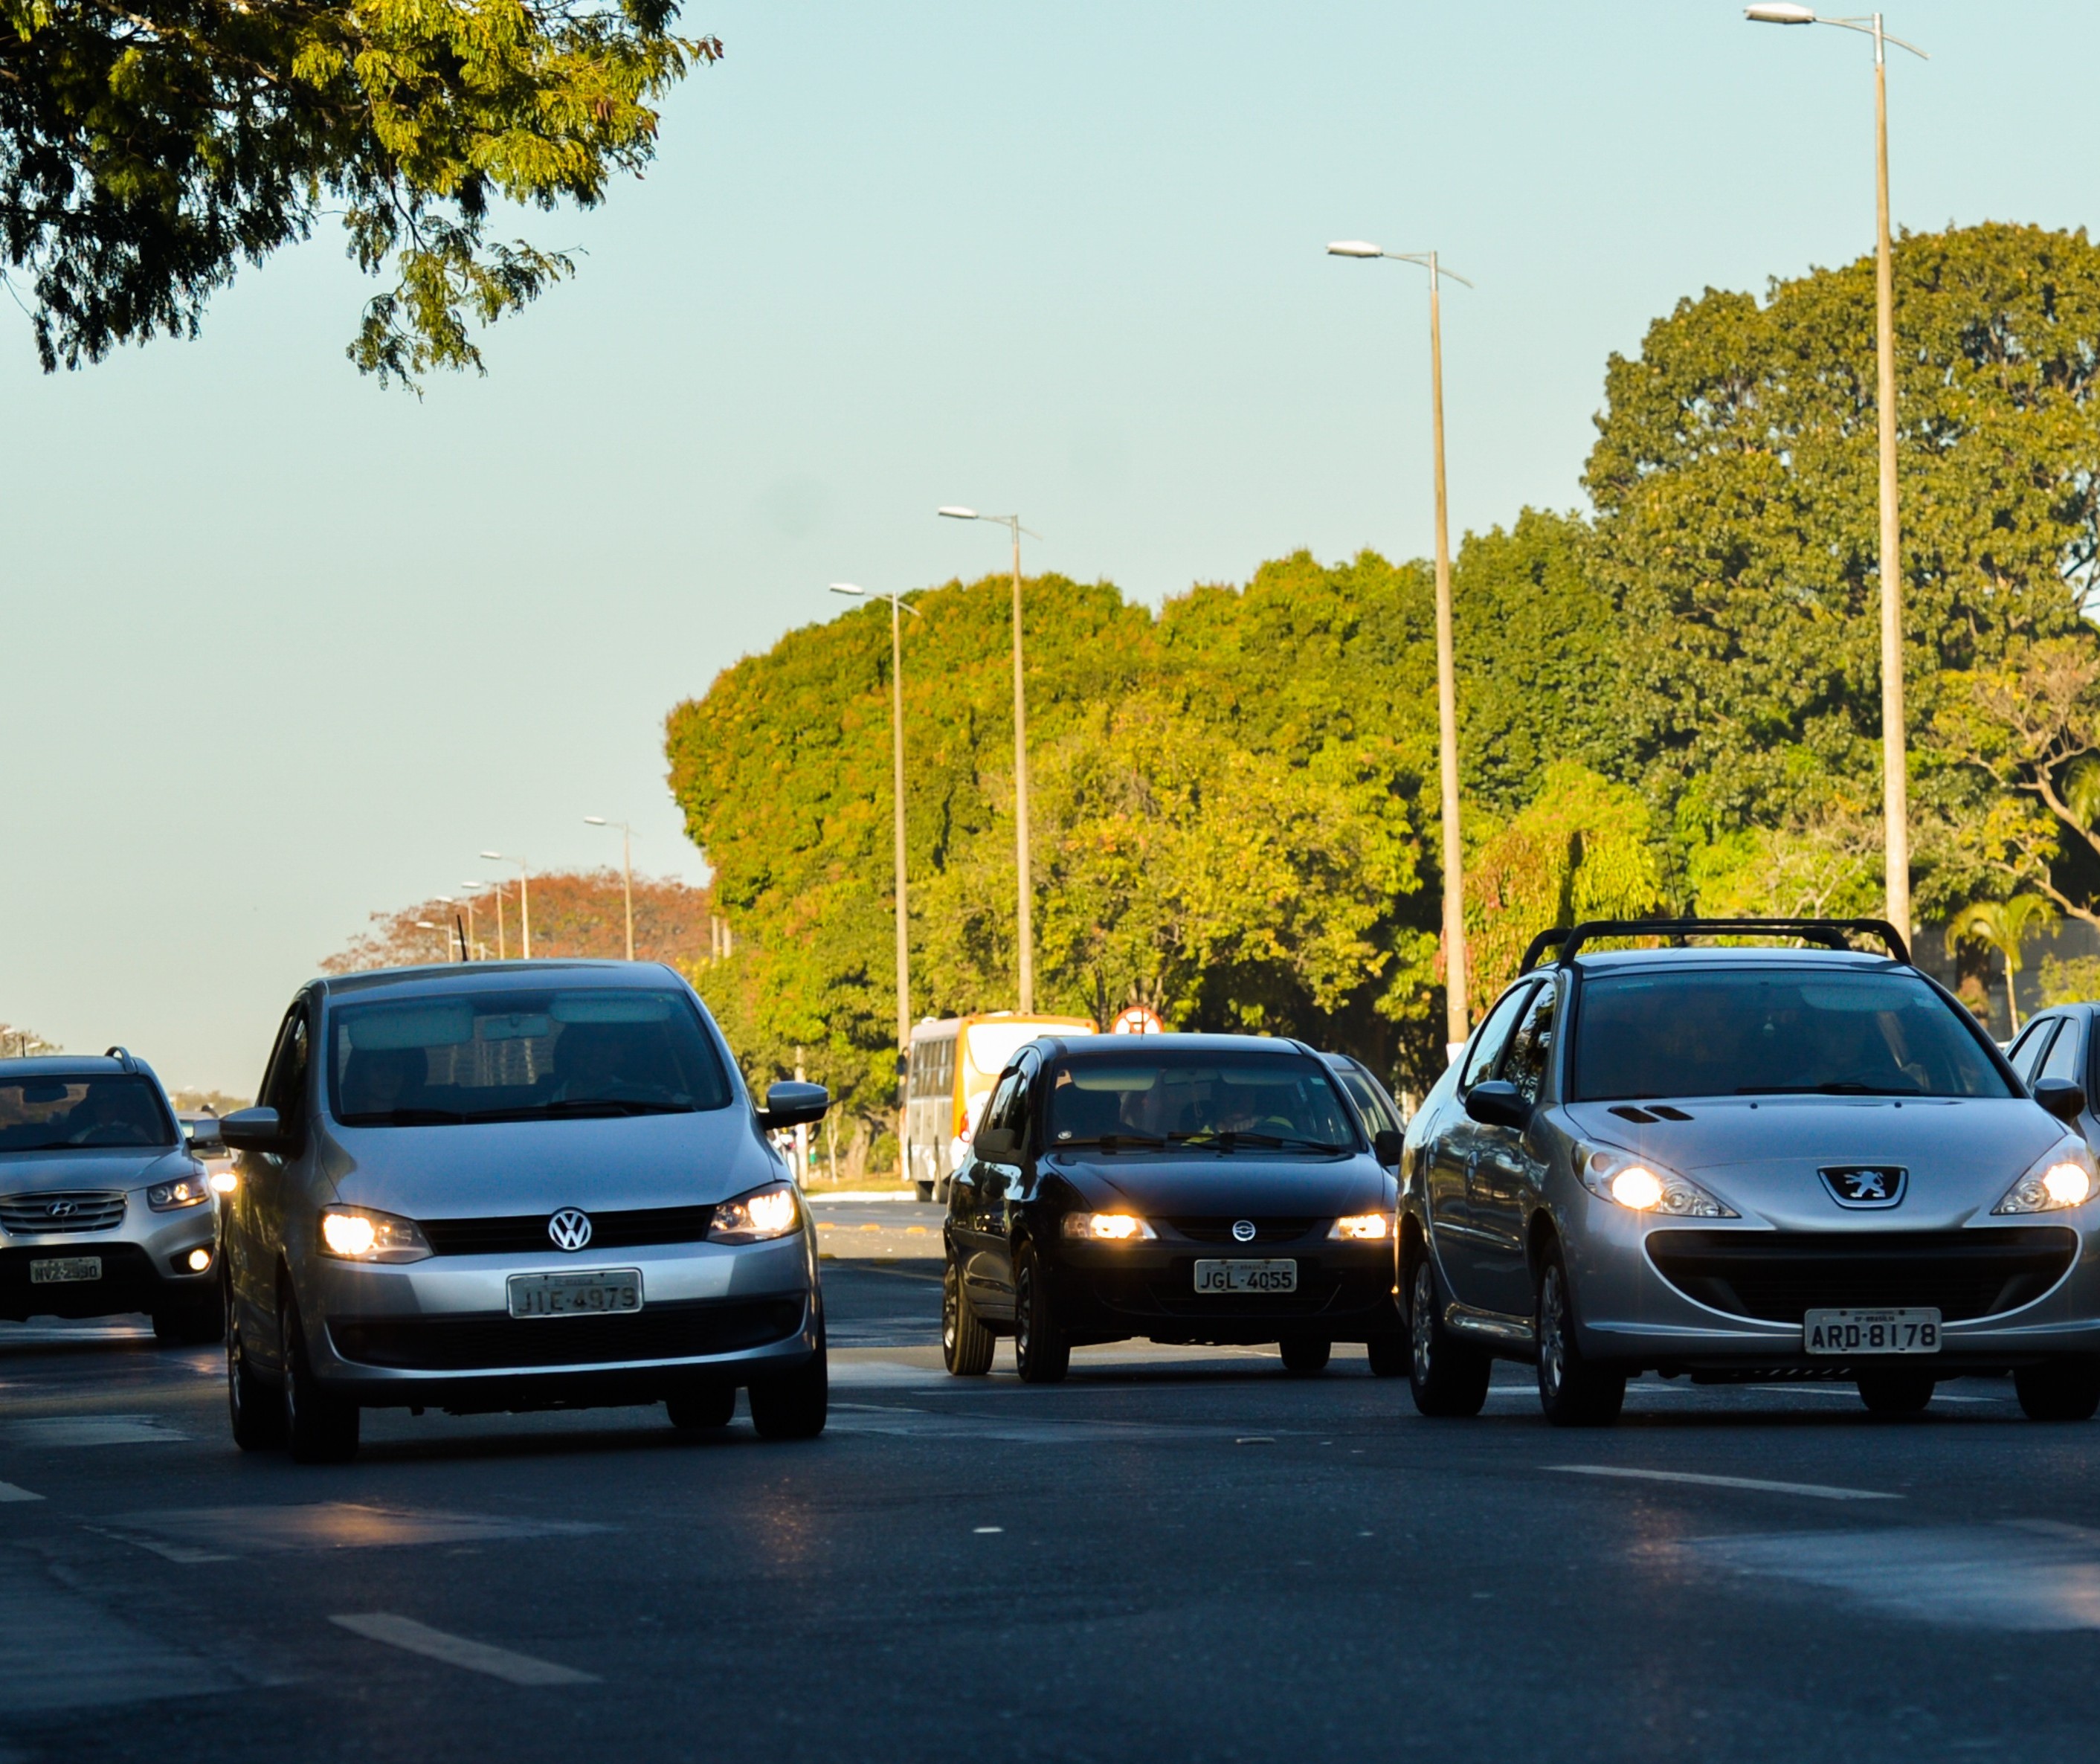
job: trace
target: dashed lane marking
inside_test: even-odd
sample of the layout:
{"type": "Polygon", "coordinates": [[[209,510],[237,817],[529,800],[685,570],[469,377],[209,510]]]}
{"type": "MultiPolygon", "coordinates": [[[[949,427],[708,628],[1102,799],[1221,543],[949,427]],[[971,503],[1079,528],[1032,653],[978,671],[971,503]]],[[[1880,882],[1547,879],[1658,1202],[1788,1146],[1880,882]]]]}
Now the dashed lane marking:
{"type": "Polygon", "coordinates": [[[365,1638],[519,1686],[535,1687],[598,1682],[594,1676],[562,1665],[435,1629],[406,1616],[391,1612],[333,1615],[329,1621],[365,1638]]]}
{"type": "Polygon", "coordinates": [[[1540,1466],[1546,1471],[1604,1478],[1621,1479],[1783,1493],[1829,1500],[1899,1500],[1904,1497],[1895,1493],[1805,1483],[1600,1465],[1558,1464],[1540,1466]]]}
{"type": "Polygon", "coordinates": [[[0,1502],[39,1502],[45,1499],[44,1496],[10,1483],[0,1482],[0,1502]]]}

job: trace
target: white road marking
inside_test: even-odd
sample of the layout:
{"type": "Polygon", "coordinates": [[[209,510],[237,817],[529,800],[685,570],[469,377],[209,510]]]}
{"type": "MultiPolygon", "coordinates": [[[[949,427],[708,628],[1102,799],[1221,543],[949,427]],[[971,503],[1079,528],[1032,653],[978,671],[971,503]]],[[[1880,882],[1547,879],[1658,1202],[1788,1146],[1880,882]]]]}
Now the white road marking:
{"type": "Polygon", "coordinates": [[[177,1563],[188,1565],[237,1559],[234,1556],[179,1544],[164,1542],[121,1530],[98,1525],[86,1525],[83,1529],[143,1549],[177,1563]]]}
{"type": "Polygon", "coordinates": [[[82,1447],[141,1443],[169,1443],[188,1440],[191,1435],[165,1424],[157,1416],[133,1414],[42,1418],[9,1422],[0,1433],[9,1444],[39,1448],[82,1447]]]}
{"type": "Polygon", "coordinates": [[[143,1511],[117,1515],[113,1524],[155,1534],[176,1546],[208,1550],[216,1546],[240,1550],[331,1550],[480,1542],[492,1539],[581,1535],[605,1531],[607,1526],[582,1522],[532,1519],[385,1507],[360,1503],[334,1502],[143,1511]]]}
{"type": "Polygon", "coordinates": [[[1540,1466],[1546,1471],[1605,1478],[1624,1479],[1784,1493],[1830,1500],[1899,1500],[1904,1497],[1899,1494],[1805,1483],[1598,1465],[1558,1464],[1540,1466]]]}
{"type": "Polygon", "coordinates": [[[333,1615],[330,1622],[371,1640],[518,1685],[532,1687],[598,1682],[594,1675],[433,1629],[412,1619],[390,1612],[333,1615]]]}
{"type": "Polygon", "coordinates": [[[0,1482],[0,1502],[33,1502],[42,1501],[46,1497],[10,1483],[0,1482]]]}
{"type": "Polygon", "coordinates": [[[1004,1528],[998,1526],[981,1526],[973,1528],[973,1535],[990,1535],[1003,1534],[1004,1528]]]}

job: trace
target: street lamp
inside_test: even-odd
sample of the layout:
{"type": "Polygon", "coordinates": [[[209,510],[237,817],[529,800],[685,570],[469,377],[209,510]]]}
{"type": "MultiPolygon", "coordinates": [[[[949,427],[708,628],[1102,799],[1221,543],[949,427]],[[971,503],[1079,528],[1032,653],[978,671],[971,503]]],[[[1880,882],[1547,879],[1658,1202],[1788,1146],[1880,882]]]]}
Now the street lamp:
{"type": "Polygon", "coordinates": [[[507,855],[494,850],[484,850],[479,854],[485,860],[511,862],[518,865],[521,871],[519,882],[522,960],[531,960],[531,945],[527,880],[529,867],[527,860],[515,854],[507,855]]]}
{"type": "Polygon", "coordinates": [[[1926,60],[1926,51],[1885,33],[1882,16],[1824,18],[1799,4],[1755,4],[1745,8],[1747,20],[1783,25],[1829,24],[1869,35],[1873,38],[1876,128],[1877,426],[1879,448],[1879,541],[1882,584],[1881,653],[1886,919],[1908,936],[1911,932],[1904,683],[1896,443],[1896,391],[1893,333],[1893,287],[1890,223],[1885,46],[1891,42],[1926,60]]]}
{"type": "Polygon", "coordinates": [[[624,821],[611,822],[602,816],[587,816],[584,818],[586,824],[599,827],[617,827],[623,833],[623,884],[625,917],[625,959],[631,963],[634,959],[633,924],[632,899],[631,843],[633,834],[630,825],[624,821]]]}
{"type": "Polygon", "coordinates": [[[1442,911],[1446,971],[1446,1036],[1449,1057],[1454,1059],[1469,1033],[1468,967],[1464,919],[1452,605],[1450,587],[1440,342],[1440,282],[1445,276],[1470,288],[1469,280],[1440,266],[1436,253],[1390,253],[1365,241],[1340,241],[1329,245],[1328,254],[1345,258],[1392,260],[1422,265],[1429,275],[1435,541],[1435,609],[1441,802],[1442,911]]]}
{"type": "Polygon", "coordinates": [[[419,919],[413,922],[416,928],[424,929],[439,933],[442,935],[445,928],[435,922],[426,919],[419,919]]]}
{"type": "Polygon", "coordinates": [[[460,960],[463,962],[471,959],[471,949],[473,936],[473,908],[471,899],[462,901],[452,897],[440,895],[435,897],[442,904],[455,910],[454,930],[459,939],[460,960]],[[465,912],[465,924],[463,930],[458,922],[459,912],[462,907],[465,912]]]}
{"type": "Polygon", "coordinates": [[[1027,765],[1023,661],[1021,558],[1021,537],[1024,534],[1040,539],[1041,536],[1023,527],[1018,515],[986,515],[968,507],[948,505],[936,511],[943,518],[992,523],[1008,526],[1012,536],[1012,623],[1016,783],[1018,977],[1019,1008],[1023,1014],[1033,1012],[1032,885],[1030,853],[1027,765]]]}
{"type": "MultiPolygon", "coordinates": [[[[496,902],[498,920],[499,943],[498,960],[507,959],[504,908],[505,898],[504,884],[481,880],[468,880],[459,884],[473,892],[486,889],[492,891],[496,902]]],[[[470,898],[469,906],[470,926],[472,922],[472,905],[470,898]]]]}

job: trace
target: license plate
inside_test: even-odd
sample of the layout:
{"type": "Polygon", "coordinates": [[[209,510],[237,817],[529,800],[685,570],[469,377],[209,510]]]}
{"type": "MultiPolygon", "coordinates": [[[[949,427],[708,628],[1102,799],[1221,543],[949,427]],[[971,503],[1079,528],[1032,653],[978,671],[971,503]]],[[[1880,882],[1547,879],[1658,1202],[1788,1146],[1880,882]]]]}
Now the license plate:
{"type": "Polygon", "coordinates": [[[1845,1355],[1933,1354],[1940,1351],[1941,1313],[1934,1308],[1908,1308],[1882,1309],[1820,1309],[1807,1311],[1804,1319],[1804,1343],[1808,1354],[1845,1355]]]}
{"type": "Polygon", "coordinates": [[[638,1312],[642,1307],[642,1281],[638,1268],[586,1272],[510,1276],[507,1286],[510,1313],[519,1318],[638,1312]]]}
{"type": "Polygon", "coordinates": [[[102,1278],[102,1260],[99,1256],[33,1260],[30,1264],[30,1282],[33,1285],[95,1281],[102,1278]]]}
{"type": "Polygon", "coordinates": [[[1194,1286],[1198,1293],[1294,1293],[1297,1286],[1297,1263],[1292,1259],[1198,1259],[1194,1265],[1194,1286]]]}

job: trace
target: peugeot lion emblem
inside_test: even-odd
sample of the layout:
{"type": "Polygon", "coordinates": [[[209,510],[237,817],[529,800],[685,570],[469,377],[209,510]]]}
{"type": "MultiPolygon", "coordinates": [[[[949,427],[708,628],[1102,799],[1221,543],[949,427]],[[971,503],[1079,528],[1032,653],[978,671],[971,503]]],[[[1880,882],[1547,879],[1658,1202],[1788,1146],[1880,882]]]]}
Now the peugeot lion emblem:
{"type": "Polygon", "coordinates": [[[1854,1209],[1876,1209],[1893,1207],[1903,1200],[1907,1187],[1907,1171],[1899,1166],[1833,1166],[1823,1168],[1818,1172],[1833,1198],[1840,1206],[1854,1209]]]}
{"type": "Polygon", "coordinates": [[[549,1236],[558,1248],[571,1252],[582,1250],[591,1241],[593,1228],[588,1215],[580,1210],[565,1207],[551,1216],[548,1227],[549,1236]]]}
{"type": "Polygon", "coordinates": [[[1253,1221],[1243,1219],[1235,1222],[1232,1228],[1233,1237],[1239,1242],[1245,1243],[1253,1241],[1256,1235],[1257,1228],[1253,1221]]]}
{"type": "Polygon", "coordinates": [[[61,1219],[72,1216],[77,1210],[77,1202],[68,1199],[53,1201],[48,1205],[47,1215],[54,1219],[61,1219]]]}

